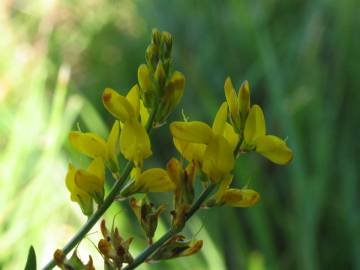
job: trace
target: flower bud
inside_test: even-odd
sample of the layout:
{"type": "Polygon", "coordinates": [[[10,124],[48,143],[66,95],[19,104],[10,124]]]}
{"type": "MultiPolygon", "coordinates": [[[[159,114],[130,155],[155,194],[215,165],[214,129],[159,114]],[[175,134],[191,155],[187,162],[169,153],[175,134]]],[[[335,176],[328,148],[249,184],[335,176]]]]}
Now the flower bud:
{"type": "Polygon", "coordinates": [[[245,123],[246,119],[248,115],[250,108],[250,88],[249,83],[247,80],[243,82],[240,87],[238,97],[239,108],[241,121],[241,127],[243,130],[245,123]]]}
{"type": "Polygon", "coordinates": [[[185,82],[185,78],[183,74],[178,71],[175,71],[172,76],[169,82],[166,83],[164,96],[163,96],[161,105],[157,119],[156,119],[158,123],[162,123],[165,122],[168,117],[174,110],[180,101],[182,97],[184,92],[185,82]]]}
{"type": "Polygon", "coordinates": [[[153,70],[155,70],[156,67],[159,60],[159,56],[158,49],[159,47],[155,44],[153,43],[149,45],[146,50],[145,57],[147,63],[149,67],[153,70]]]}
{"type": "Polygon", "coordinates": [[[140,87],[140,93],[145,106],[149,108],[153,105],[156,100],[156,93],[154,89],[151,72],[150,71],[147,65],[143,64],[139,66],[138,71],[138,80],[140,87]]]}
{"type": "MultiPolygon", "coordinates": [[[[164,87],[166,79],[166,75],[164,67],[162,61],[159,61],[158,63],[155,71],[154,78],[157,83],[159,87],[160,92],[164,87]]],[[[162,94],[163,93],[159,93],[161,97],[162,94]]]]}
{"type": "Polygon", "coordinates": [[[162,38],[164,49],[164,54],[165,58],[169,58],[171,56],[172,44],[172,37],[170,33],[165,31],[163,32],[162,33],[162,38]]]}
{"type": "Polygon", "coordinates": [[[152,42],[157,45],[159,45],[161,42],[162,34],[160,30],[156,28],[155,28],[153,29],[152,30],[152,42]]]}

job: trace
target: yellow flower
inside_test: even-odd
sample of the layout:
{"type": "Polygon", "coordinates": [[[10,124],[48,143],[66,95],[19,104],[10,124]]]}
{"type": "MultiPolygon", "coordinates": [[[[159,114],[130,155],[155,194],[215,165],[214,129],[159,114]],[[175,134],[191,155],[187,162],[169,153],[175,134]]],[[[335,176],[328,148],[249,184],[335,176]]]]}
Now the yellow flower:
{"type": "Polygon", "coordinates": [[[135,193],[160,192],[166,192],[171,191],[175,189],[175,185],[170,178],[166,170],[159,168],[154,168],[146,170],[142,173],[140,168],[136,167],[131,172],[132,181],[131,181],[125,186],[121,192],[121,196],[128,196],[135,193]]]}
{"type": "Polygon", "coordinates": [[[250,110],[245,126],[244,133],[244,143],[241,148],[246,151],[250,151],[254,150],[262,155],[271,161],[277,164],[283,165],[288,163],[292,159],[293,155],[292,150],[288,148],[285,142],[278,137],[273,135],[266,135],[266,129],[264,115],[261,107],[257,105],[253,105],[250,110]]]}
{"type": "Polygon", "coordinates": [[[157,122],[161,124],[161,123],[165,122],[168,117],[174,110],[180,101],[183,95],[185,86],[185,79],[184,75],[180,72],[179,71],[175,71],[172,75],[170,79],[166,84],[164,88],[164,93],[161,97],[160,104],[159,113],[157,117],[157,122]]]}
{"type": "Polygon", "coordinates": [[[68,171],[65,180],[67,188],[69,191],[71,195],[70,197],[72,201],[77,202],[82,210],[83,213],[88,216],[92,214],[93,210],[93,204],[92,197],[87,193],[78,187],[75,182],[75,175],[77,170],[76,169],[72,164],[69,164],[68,171]]]}
{"type": "Polygon", "coordinates": [[[79,204],[84,214],[88,216],[92,214],[93,210],[93,197],[97,203],[101,203],[103,199],[104,195],[104,183],[105,173],[103,159],[100,157],[96,157],[90,164],[87,170],[80,169],[76,169],[72,164],[69,164],[68,172],[65,179],[66,185],[71,195],[71,200],[79,204]]]}
{"type": "Polygon", "coordinates": [[[243,130],[245,123],[250,107],[250,89],[248,81],[244,81],[240,87],[237,95],[230,78],[228,77],[225,81],[224,87],[225,95],[230,111],[231,121],[236,131],[240,133],[242,129],[243,130]]]}
{"type": "Polygon", "coordinates": [[[212,128],[206,124],[198,121],[186,122],[173,122],[170,126],[170,130],[174,138],[174,143],[179,152],[187,159],[191,161],[195,159],[196,163],[200,165],[202,169],[211,179],[214,183],[218,181],[232,170],[234,166],[233,150],[235,149],[238,139],[238,137],[235,133],[230,125],[226,123],[228,110],[227,102],[224,102],[219,109],[214,120],[212,128]]]}
{"type": "Polygon", "coordinates": [[[93,160],[88,167],[87,170],[80,169],[76,171],[75,176],[75,182],[76,186],[86,192],[95,199],[98,204],[101,204],[104,197],[104,191],[105,171],[103,159],[99,157],[93,160]]]}
{"type": "Polygon", "coordinates": [[[226,205],[234,207],[249,207],[253,205],[258,201],[260,197],[259,193],[251,189],[246,189],[248,188],[241,189],[229,188],[230,185],[233,179],[233,175],[227,175],[221,183],[219,189],[215,194],[213,199],[210,199],[208,204],[209,206],[220,205],[226,205]]]}
{"type": "Polygon", "coordinates": [[[78,131],[71,131],[69,134],[69,139],[72,146],[81,153],[86,155],[92,158],[100,157],[107,161],[110,168],[112,172],[117,172],[119,169],[118,159],[117,159],[119,139],[120,126],[119,121],[115,121],[108,137],[107,141],[106,141],[95,133],[91,133],[89,132],[85,133],[78,131]]]}
{"type": "Polygon", "coordinates": [[[126,159],[133,161],[138,166],[142,166],[143,160],[152,154],[149,136],[144,126],[149,118],[148,112],[140,100],[139,93],[139,89],[136,84],[129,92],[126,97],[122,96],[115,91],[109,88],[105,88],[103,95],[103,102],[107,110],[115,117],[120,120],[123,124],[122,130],[120,134],[120,151],[126,159]]]}

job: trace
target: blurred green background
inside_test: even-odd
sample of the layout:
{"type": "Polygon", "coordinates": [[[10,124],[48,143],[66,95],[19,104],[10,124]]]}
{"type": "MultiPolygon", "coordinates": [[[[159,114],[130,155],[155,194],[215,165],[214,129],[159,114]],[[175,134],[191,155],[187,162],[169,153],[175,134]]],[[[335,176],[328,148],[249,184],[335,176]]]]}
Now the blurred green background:
{"type": "MultiPolygon", "coordinates": [[[[241,157],[236,168],[236,185],[242,186],[248,183],[261,193],[261,201],[254,207],[247,209],[224,208],[201,212],[190,222],[185,234],[206,241],[202,251],[195,256],[141,267],[138,269],[248,269],[252,270],[275,269],[360,269],[360,194],[358,166],[359,162],[360,112],[360,6],[358,0],[230,1],[156,1],[46,0],[28,1],[2,0],[0,7],[0,269],[23,269],[28,248],[33,243],[41,266],[45,265],[56,248],[62,247],[84,221],[77,206],[70,202],[64,179],[68,162],[87,163],[68,146],[67,133],[78,125],[84,130],[95,131],[105,136],[113,120],[101,105],[101,92],[106,87],[112,87],[124,93],[137,81],[137,66],[144,62],[144,53],[153,27],[171,32],[174,37],[174,66],[184,73],[187,79],[185,97],[171,119],[179,119],[182,108],[191,119],[211,121],[218,107],[224,99],[223,82],[229,74],[237,88],[244,79],[249,80],[252,88],[252,102],[263,105],[269,132],[285,138],[296,155],[289,166],[279,167],[254,154],[241,157]]],[[[124,237],[135,235],[134,253],[139,252],[146,244],[129,208],[118,206],[108,213],[108,224],[117,212],[116,223],[124,237]]],[[[147,164],[164,166],[174,153],[167,126],[153,133],[155,154],[147,164]]],[[[93,244],[99,239],[98,226],[79,247],[79,254],[86,259],[90,252],[100,264],[93,244]]]]}

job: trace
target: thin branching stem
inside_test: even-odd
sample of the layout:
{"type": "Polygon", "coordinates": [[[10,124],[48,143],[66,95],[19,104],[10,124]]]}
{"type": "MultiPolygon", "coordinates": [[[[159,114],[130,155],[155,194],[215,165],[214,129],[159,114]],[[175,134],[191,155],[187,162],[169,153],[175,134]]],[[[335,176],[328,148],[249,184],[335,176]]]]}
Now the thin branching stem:
{"type": "MultiPolygon", "coordinates": [[[[89,217],[87,221],[73,237],[65,246],[62,251],[65,255],[69,253],[86,235],[111,205],[125,183],[131,171],[134,166],[133,162],[129,161],[126,165],[121,176],[120,177],[113,186],[104,201],[102,205],[89,217]]],[[[155,107],[149,118],[148,124],[146,128],[149,134],[153,126],[154,120],[157,113],[157,107],[155,107]]],[[[49,270],[53,268],[56,264],[53,258],[42,270],[49,270]]]]}
{"type": "MultiPolygon", "coordinates": [[[[148,247],[137,256],[132,263],[124,268],[124,270],[130,270],[134,269],[141,264],[146,261],[147,258],[167,241],[182,230],[182,228],[170,228],[164,235],[151,245],[148,247]]],[[[203,203],[213,191],[216,185],[217,184],[210,184],[201,194],[198,198],[193,204],[186,216],[186,221],[190,219],[196,212],[201,206],[203,203]]]]}
{"type": "MultiPolygon", "coordinates": [[[[130,270],[134,269],[138,266],[144,262],[158,249],[165,243],[175,235],[180,232],[184,228],[170,228],[164,235],[151,245],[149,246],[136,257],[132,263],[124,268],[124,270],[130,270]]],[[[212,192],[216,186],[216,184],[212,183],[204,190],[198,198],[193,204],[186,216],[185,221],[189,220],[199,209],[204,202],[209,196],[212,192]]],[[[243,141],[243,136],[239,135],[239,141],[236,146],[233,153],[235,158],[237,157],[240,148],[243,141]]]]}

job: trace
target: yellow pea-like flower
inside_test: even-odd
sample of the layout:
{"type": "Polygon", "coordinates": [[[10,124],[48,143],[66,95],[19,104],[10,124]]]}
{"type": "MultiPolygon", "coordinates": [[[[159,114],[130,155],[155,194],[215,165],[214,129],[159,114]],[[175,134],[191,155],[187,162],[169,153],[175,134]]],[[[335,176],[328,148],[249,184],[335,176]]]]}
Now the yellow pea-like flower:
{"type": "Polygon", "coordinates": [[[234,161],[233,150],[228,142],[223,136],[219,135],[215,135],[211,141],[208,145],[205,152],[204,157],[202,164],[202,169],[210,178],[214,183],[220,180],[232,170],[234,166],[234,161]]]}
{"type": "Polygon", "coordinates": [[[65,180],[66,186],[69,191],[71,195],[70,197],[72,201],[78,203],[82,211],[85,215],[89,216],[92,214],[93,210],[93,200],[91,196],[86,192],[77,186],[75,182],[75,176],[77,172],[77,169],[71,164],[69,164],[68,171],[65,180]]]}
{"type": "Polygon", "coordinates": [[[234,162],[233,151],[238,140],[238,136],[229,125],[227,122],[228,107],[225,101],[220,107],[215,117],[212,128],[210,128],[207,124],[198,121],[186,122],[173,122],[170,126],[170,130],[174,138],[175,145],[181,154],[187,159],[191,161],[195,161],[200,165],[202,169],[211,179],[214,182],[218,181],[232,170],[234,166],[234,162]]]}
{"type": "Polygon", "coordinates": [[[249,189],[235,189],[231,188],[226,190],[223,195],[222,200],[223,203],[229,206],[236,207],[249,207],[257,203],[260,197],[259,193],[253,190],[249,189]]]}
{"type": "Polygon", "coordinates": [[[253,105],[250,111],[245,125],[244,136],[245,142],[250,145],[255,145],[256,141],[256,139],[260,137],[265,135],[266,133],[265,121],[263,112],[260,106],[256,105],[253,105]]]}
{"type": "Polygon", "coordinates": [[[277,164],[283,165],[288,163],[292,159],[293,155],[292,151],[286,144],[283,140],[276,136],[272,135],[266,135],[266,131],[264,115],[261,107],[257,105],[253,105],[250,110],[245,126],[244,133],[244,145],[242,146],[243,150],[249,151],[254,150],[262,155],[271,161],[277,164]]]}
{"type": "Polygon", "coordinates": [[[268,159],[277,164],[282,164],[280,165],[287,164],[292,159],[293,155],[292,150],[288,148],[288,147],[285,142],[278,137],[273,135],[267,135],[265,136],[259,137],[257,140],[256,147],[256,151],[264,156],[268,159]]]}
{"type": "Polygon", "coordinates": [[[227,77],[225,81],[224,87],[225,95],[230,112],[231,121],[235,129],[238,133],[242,131],[244,127],[245,123],[250,107],[250,87],[248,81],[244,81],[240,86],[238,94],[236,94],[235,90],[231,81],[230,77],[227,77]]]}
{"type": "Polygon", "coordinates": [[[175,147],[180,154],[187,160],[190,161],[195,161],[199,166],[199,161],[200,163],[203,159],[206,149],[206,144],[198,143],[192,143],[178,139],[174,136],[173,140],[175,147]]]}
{"type": "Polygon", "coordinates": [[[117,157],[119,140],[120,126],[119,121],[115,121],[108,137],[107,141],[106,141],[98,135],[94,133],[89,132],[85,133],[78,131],[71,131],[69,134],[69,139],[72,146],[81,153],[93,158],[101,157],[103,159],[108,162],[108,165],[112,172],[116,172],[119,170],[119,166],[117,157]]]}
{"type": "Polygon", "coordinates": [[[175,184],[170,178],[166,170],[159,168],[154,168],[146,170],[143,173],[139,167],[136,167],[132,170],[131,175],[133,180],[126,186],[124,188],[121,192],[121,196],[127,196],[131,195],[135,193],[160,192],[167,192],[175,190],[175,184]]]}
{"type": "Polygon", "coordinates": [[[130,118],[131,117],[135,117],[135,113],[134,109],[131,104],[127,98],[119,94],[114,90],[110,88],[106,88],[103,93],[103,102],[105,107],[114,117],[118,119],[122,122],[124,122],[130,118]]]}
{"type": "Polygon", "coordinates": [[[141,166],[144,159],[148,158],[152,154],[150,140],[148,135],[145,129],[135,118],[131,118],[125,123],[121,132],[120,139],[120,150],[126,159],[134,161],[136,165],[141,166]]]}
{"type": "Polygon", "coordinates": [[[226,205],[234,207],[249,207],[257,203],[260,197],[259,193],[251,189],[244,188],[242,189],[229,188],[231,183],[232,183],[233,177],[232,175],[227,175],[221,182],[218,190],[210,201],[208,206],[221,205],[226,205]]]}
{"type": "Polygon", "coordinates": [[[205,123],[199,121],[183,122],[177,121],[170,124],[170,130],[173,136],[178,139],[186,142],[199,143],[208,144],[211,139],[213,135],[213,132],[211,128],[205,123]]]}
{"type": "Polygon", "coordinates": [[[108,88],[104,90],[103,97],[103,101],[106,108],[110,113],[122,122],[122,129],[120,133],[120,151],[126,159],[133,161],[138,166],[142,166],[143,160],[150,156],[152,154],[150,140],[147,132],[144,126],[147,123],[149,116],[148,112],[144,105],[140,99],[139,87],[136,84],[129,92],[126,97],[122,96],[113,90],[108,88]]]}
{"type": "Polygon", "coordinates": [[[78,131],[71,131],[69,134],[69,139],[72,146],[73,147],[81,153],[93,158],[99,157],[106,158],[106,144],[105,140],[96,134],[94,133],[85,133],[78,131]]]}
{"type": "Polygon", "coordinates": [[[76,171],[75,176],[75,183],[77,187],[86,192],[95,199],[96,202],[101,204],[104,196],[104,190],[105,172],[104,163],[102,158],[98,157],[91,162],[87,170],[80,169],[76,171]]]}

